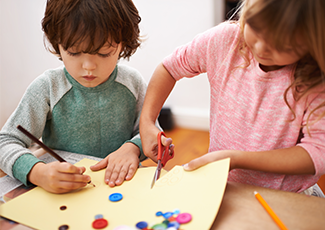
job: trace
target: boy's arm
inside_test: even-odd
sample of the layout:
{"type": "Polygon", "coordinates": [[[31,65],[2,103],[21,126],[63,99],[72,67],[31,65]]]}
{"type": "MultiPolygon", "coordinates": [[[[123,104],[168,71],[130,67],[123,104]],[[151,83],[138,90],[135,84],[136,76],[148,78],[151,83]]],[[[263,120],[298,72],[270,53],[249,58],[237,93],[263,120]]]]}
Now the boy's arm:
{"type": "Polygon", "coordinates": [[[235,169],[244,169],[268,172],[273,173],[293,175],[308,174],[315,175],[315,169],[314,164],[308,152],[303,148],[299,146],[295,146],[290,148],[265,151],[252,152],[235,150],[223,150],[211,152],[204,155],[191,161],[185,165],[184,164],[184,169],[189,171],[194,170],[202,166],[212,162],[227,158],[230,158],[230,170],[235,169]]]}
{"type": "Polygon", "coordinates": [[[15,177],[26,185],[28,184],[27,175],[35,163],[41,161],[33,156],[31,152],[28,148],[31,144],[31,140],[24,134],[17,129],[18,124],[22,126],[38,138],[40,138],[46,121],[46,117],[49,110],[49,106],[47,102],[47,98],[43,95],[46,94],[46,88],[44,83],[37,78],[27,89],[21,101],[0,132],[0,168],[12,177],[15,177]],[[19,167],[23,164],[24,167],[19,167]]]}
{"type": "MultiPolygon", "coordinates": [[[[144,154],[153,160],[157,162],[157,135],[160,131],[155,125],[156,120],[163,105],[165,101],[175,85],[176,81],[169,73],[162,64],[159,64],[154,73],[149,83],[142,110],[140,120],[140,132],[144,154]]],[[[171,140],[164,137],[162,137],[162,142],[165,146],[171,144],[171,140]]]]}

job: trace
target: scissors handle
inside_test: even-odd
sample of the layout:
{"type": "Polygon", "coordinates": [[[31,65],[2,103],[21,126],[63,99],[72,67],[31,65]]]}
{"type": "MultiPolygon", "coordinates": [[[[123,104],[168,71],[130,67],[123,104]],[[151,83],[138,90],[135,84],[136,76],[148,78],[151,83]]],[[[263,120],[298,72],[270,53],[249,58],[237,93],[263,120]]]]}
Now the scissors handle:
{"type": "Polygon", "coordinates": [[[157,160],[161,160],[161,164],[163,168],[164,167],[168,160],[172,159],[174,156],[174,152],[173,150],[170,154],[169,151],[169,146],[163,146],[161,142],[161,135],[166,136],[164,132],[159,132],[157,136],[158,148],[158,155],[157,160]]]}

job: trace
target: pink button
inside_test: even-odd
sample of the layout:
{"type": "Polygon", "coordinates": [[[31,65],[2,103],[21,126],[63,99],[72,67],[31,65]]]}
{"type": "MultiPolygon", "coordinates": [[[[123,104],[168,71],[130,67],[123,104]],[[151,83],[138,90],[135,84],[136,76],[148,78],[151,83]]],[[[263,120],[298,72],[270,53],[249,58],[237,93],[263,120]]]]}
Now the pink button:
{"type": "Polygon", "coordinates": [[[187,213],[183,213],[179,214],[176,218],[176,221],[180,224],[184,224],[189,222],[193,219],[192,218],[191,214],[187,213]]]}

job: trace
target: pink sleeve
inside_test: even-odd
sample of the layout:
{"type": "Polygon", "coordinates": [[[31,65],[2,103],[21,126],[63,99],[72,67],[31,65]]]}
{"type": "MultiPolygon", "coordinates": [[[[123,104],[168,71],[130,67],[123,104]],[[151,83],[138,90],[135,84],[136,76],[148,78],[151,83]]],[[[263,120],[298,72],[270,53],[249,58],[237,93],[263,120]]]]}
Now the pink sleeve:
{"type": "Polygon", "coordinates": [[[198,35],[189,43],[179,47],[170,55],[163,60],[163,64],[176,81],[184,77],[192,77],[206,72],[213,71],[217,71],[216,64],[221,62],[229,51],[230,47],[238,44],[239,26],[233,23],[226,22],[220,24],[217,26],[210,29],[203,33],[198,35]]]}
{"type": "MultiPolygon", "coordinates": [[[[303,129],[304,136],[301,141],[298,145],[304,148],[310,155],[314,164],[316,173],[314,175],[319,176],[325,174],[325,117],[319,119],[319,115],[325,112],[325,107],[319,109],[309,117],[309,128],[307,131],[306,125],[303,129]]],[[[305,114],[303,121],[305,126],[308,117],[311,111],[323,102],[325,101],[325,94],[320,94],[311,101],[305,114]]]]}

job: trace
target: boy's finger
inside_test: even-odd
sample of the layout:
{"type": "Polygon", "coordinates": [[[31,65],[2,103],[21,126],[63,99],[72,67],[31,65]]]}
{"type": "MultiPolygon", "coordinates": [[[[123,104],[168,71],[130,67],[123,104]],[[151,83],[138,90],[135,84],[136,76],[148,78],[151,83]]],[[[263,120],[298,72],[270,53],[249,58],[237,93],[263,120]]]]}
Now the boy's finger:
{"type": "Polygon", "coordinates": [[[91,177],[88,175],[79,174],[67,173],[61,173],[57,178],[58,181],[62,182],[66,182],[75,183],[73,182],[80,183],[89,183],[87,182],[91,181],[91,177]]]}
{"type": "Polygon", "coordinates": [[[124,165],[119,171],[118,173],[117,171],[118,175],[118,176],[115,181],[115,185],[121,185],[123,183],[128,172],[128,166],[126,166],[124,165]]]}
{"type": "Polygon", "coordinates": [[[74,190],[87,186],[87,183],[85,182],[74,182],[62,181],[60,182],[59,182],[58,186],[61,190],[66,191],[70,191],[74,190]]]}
{"type": "Polygon", "coordinates": [[[115,185],[115,181],[118,175],[117,176],[116,169],[117,171],[116,166],[117,165],[113,165],[109,164],[105,172],[105,179],[106,185],[107,183],[110,187],[114,187],[115,185]]]}
{"type": "Polygon", "coordinates": [[[135,174],[135,173],[137,169],[138,168],[133,165],[130,165],[129,170],[128,168],[128,172],[125,178],[125,180],[131,180],[135,174]]]}
{"type": "Polygon", "coordinates": [[[64,173],[81,174],[85,171],[85,168],[83,167],[78,167],[71,164],[67,162],[61,162],[63,163],[59,163],[58,171],[64,173]]]}
{"type": "Polygon", "coordinates": [[[106,158],[100,161],[94,165],[90,166],[90,169],[93,171],[97,171],[102,169],[106,167],[108,163],[108,159],[106,158]]]}

